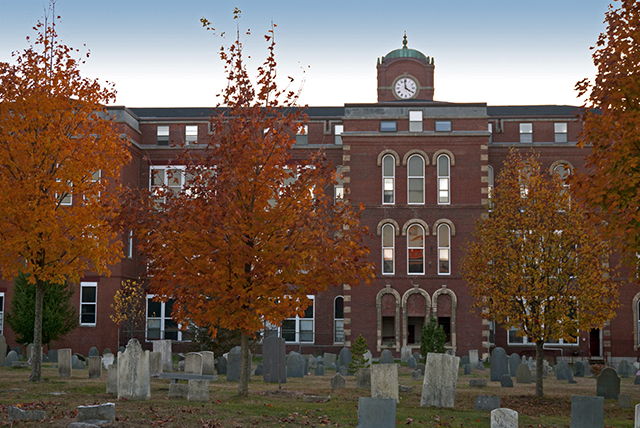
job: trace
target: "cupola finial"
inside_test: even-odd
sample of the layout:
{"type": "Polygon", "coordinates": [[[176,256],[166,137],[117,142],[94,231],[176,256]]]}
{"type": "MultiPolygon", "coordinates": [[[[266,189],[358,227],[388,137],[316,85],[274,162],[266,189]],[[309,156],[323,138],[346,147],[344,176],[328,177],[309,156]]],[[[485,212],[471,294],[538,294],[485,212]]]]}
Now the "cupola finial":
{"type": "Polygon", "coordinates": [[[407,43],[406,29],[404,32],[403,40],[402,44],[403,42],[403,49],[408,49],[407,46],[408,41],[407,43]]]}

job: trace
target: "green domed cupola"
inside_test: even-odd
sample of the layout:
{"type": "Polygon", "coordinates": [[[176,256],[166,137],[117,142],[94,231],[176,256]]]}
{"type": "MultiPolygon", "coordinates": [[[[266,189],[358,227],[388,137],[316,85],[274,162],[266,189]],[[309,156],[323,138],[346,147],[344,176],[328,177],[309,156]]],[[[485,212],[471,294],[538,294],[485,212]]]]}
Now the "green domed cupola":
{"type": "Polygon", "coordinates": [[[406,30],[403,37],[403,47],[392,51],[378,60],[378,63],[383,63],[390,59],[399,58],[412,58],[424,61],[428,64],[433,64],[433,58],[428,57],[418,50],[407,48],[408,40],[407,42],[406,30]]]}

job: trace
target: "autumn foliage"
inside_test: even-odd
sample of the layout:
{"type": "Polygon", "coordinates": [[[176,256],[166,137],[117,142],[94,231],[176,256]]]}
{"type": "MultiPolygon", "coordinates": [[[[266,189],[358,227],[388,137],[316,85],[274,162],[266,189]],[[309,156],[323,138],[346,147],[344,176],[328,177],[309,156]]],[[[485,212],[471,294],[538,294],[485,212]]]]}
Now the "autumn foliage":
{"type": "Polygon", "coordinates": [[[111,306],[114,310],[114,314],[109,317],[116,325],[122,328],[124,333],[130,338],[134,337],[136,331],[144,328],[143,324],[145,319],[146,309],[146,293],[141,280],[123,280],[121,286],[114,296],[114,302],[111,306]]]}
{"type": "MultiPolygon", "coordinates": [[[[534,156],[526,158],[512,151],[505,163],[492,194],[492,209],[477,222],[474,242],[470,244],[463,266],[464,276],[477,300],[475,306],[483,309],[482,316],[506,327],[518,329],[517,335],[536,343],[537,366],[542,368],[542,349],[545,342],[563,340],[574,343],[580,330],[598,328],[614,315],[618,294],[616,284],[610,280],[608,264],[609,250],[607,243],[599,236],[596,228],[585,221],[585,213],[579,204],[572,202],[570,192],[558,175],[543,170],[534,156]]],[[[542,370],[537,370],[536,395],[542,396],[542,370]]]]}

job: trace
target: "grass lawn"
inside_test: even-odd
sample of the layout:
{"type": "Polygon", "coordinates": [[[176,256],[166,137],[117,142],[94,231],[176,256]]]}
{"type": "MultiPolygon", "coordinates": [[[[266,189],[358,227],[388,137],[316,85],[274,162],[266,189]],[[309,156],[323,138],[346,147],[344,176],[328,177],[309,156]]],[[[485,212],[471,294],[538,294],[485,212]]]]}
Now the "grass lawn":
{"type": "MultiPolygon", "coordinates": [[[[198,403],[168,399],[169,380],[151,379],[151,401],[117,401],[117,397],[106,394],[106,370],[101,379],[88,379],[88,371],[74,370],[71,378],[60,379],[51,363],[44,363],[43,368],[43,383],[28,383],[30,369],[0,367],[0,426],[8,426],[7,406],[19,406],[24,409],[46,409],[48,419],[44,422],[14,422],[14,426],[34,427],[39,426],[66,427],[77,420],[75,414],[76,406],[116,402],[116,421],[111,427],[342,427],[357,426],[357,405],[359,396],[370,396],[369,391],[355,389],[355,377],[347,377],[347,389],[330,390],[330,381],[333,371],[327,370],[326,376],[308,376],[303,379],[289,379],[279,392],[277,384],[265,384],[260,376],[253,376],[248,400],[237,398],[237,384],[223,379],[210,384],[210,403],[198,403]],[[331,396],[328,403],[303,403],[302,394],[331,396]]],[[[576,378],[576,385],[550,377],[545,379],[545,398],[534,398],[535,385],[517,385],[513,388],[501,388],[499,382],[490,382],[487,388],[469,388],[468,380],[474,378],[489,378],[489,370],[475,371],[470,375],[460,375],[457,386],[455,409],[420,408],[421,381],[411,380],[411,369],[402,366],[399,371],[399,384],[413,387],[412,392],[400,393],[400,403],[397,408],[397,426],[438,427],[490,427],[490,413],[473,411],[475,395],[500,395],[502,406],[519,412],[519,427],[570,427],[571,395],[596,395],[596,378],[576,378]]],[[[605,400],[605,427],[634,427],[634,408],[621,409],[615,400],[605,400]]],[[[633,406],[640,402],[640,386],[633,384],[633,378],[621,379],[621,393],[631,395],[633,406]]]]}

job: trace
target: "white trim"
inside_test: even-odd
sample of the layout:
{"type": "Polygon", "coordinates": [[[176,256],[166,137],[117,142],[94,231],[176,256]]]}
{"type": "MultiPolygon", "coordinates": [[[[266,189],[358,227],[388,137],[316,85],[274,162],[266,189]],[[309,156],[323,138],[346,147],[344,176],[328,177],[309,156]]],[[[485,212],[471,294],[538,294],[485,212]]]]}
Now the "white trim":
{"type": "MultiPolygon", "coordinates": [[[[307,298],[311,300],[312,310],[313,311],[311,320],[312,322],[312,327],[311,331],[312,339],[311,341],[306,340],[302,341],[300,336],[302,335],[301,322],[306,320],[307,321],[310,319],[308,318],[301,317],[297,315],[282,321],[294,321],[294,328],[295,338],[293,341],[285,340],[286,343],[313,344],[315,343],[315,319],[316,321],[315,312],[316,309],[315,304],[315,295],[307,295],[307,298]]],[[[282,323],[279,329],[279,335],[284,338],[284,334],[280,330],[282,327],[282,323]]]]}
{"type": "Polygon", "coordinates": [[[438,275],[451,275],[451,252],[452,254],[451,247],[451,229],[449,225],[445,223],[440,223],[437,228],[437,236],[436,236],[438,247],[438,255],[437,253],[438,261],[438,275]],[[448,272],[441,272],[440,267],[440,252],[445,250],[447,251],[448,263],[448,272]],[[442,227],[446,227],[448,231],[448,247],[440,246],[440,231],[442,227]]]}
{"type": "Polygon", "coordinates": [[[448,155],[444,154],[440,154],[437,158],[436,162],[437,184],[437,201],[438,205],[451,205],[451,178],[450,180],[451,172],[451,160],[448,155]],[[446,158],[447,166],[447,175],[440,175],[440,161],[442,158],[446,158]],[[445,191],[447,192],[447,202],[441,202],[440,194],[445,191]],[[446,183],[447,189],[442,191],[441,187],[441,183],[446,183]]]}
{"type": "Polygon", "coordinates": [[[84,281],[80,283],[80,301],[79,326],[96,326],[97,322],[97,304],[98,298],[97,294],[98,288],[98,283],[91,281],[84,281]],[[93,323],[87,322],[82,322],[83,312],[83,307],[87,307],[94,306],[94,319],[93,323]],[[83,302],[83,290],[86,288],[95,288],[95,302],[83,302]]]}
{"type": "Polygon", "coordinates": [[[410,225],[407,229],[407,275],[425,275],[425,258],[426,236],[424,227],[420,223],[415,223],[410,225]],[[410,272],[409,269],[410,257],[409,253],[412,249],[418,249],[422,251],[422,272],[410,272]],[[422,247],[414,246],[410,246],[410,230],[414,227],[418,227],[422,232],[422,247]]]}
{"type": "Polygon", "coordinates": [[[382,226],[381,231],[381,244],[382,250],[381,254],[382,260],[382,267],[381,271],[383,275],[395,275],[395,238],[396,232],[395,227],[392,223],[387,223],[382,226]],[[384,256],[385,249],[391,248],[392,257],[391,261],[392,267],[392,272],[385,272],[385,254],[384,256]],[[392,231],[391,238],[392,236],[392,247],[384,247],[384,230],[387,226],[391,227],[392,231]]]}
{"type": "Polygon", "coordinates": [[[395,172],[396,160],[394,156],[390,154],[388,154],[382,157],[382,205],[395,205],[395,172]],[[385,180],[390,179],[392,183],[391,196],[391,202],[385,202],[385,180]],[[392,175],[388,176],[385,175],[385,161],[388,157],[393,162],[391,163],[392,169],[392,175]]]}
{"type": "Polygon", "coordinates": [[[344,344],[345,340],[344,327],[344,296],[340,295],[335,297],[333,303],[334,301],[333,307],[334,311],[333,312],[333,344],[344,344]],[[343,318],[336,318],[336,303],[339,298],[342,299],[343,305],[343,318]],[[337,333],[337,327],[339,321],[342,325],[342,341],[338,341],[336,331],[337,333]]]}
{"type": "Polygon", "coordinates": [[[417,154],[413,154],[408,158],[407,163],[407,205],[425,205],[425,160],[421,155],[417,154]],[[419,202],[410,202],[410,186],[409,184],[412,179],[416,180],[419,179],[421,180],[421,188],[422,192],[421,196],[422,200],[419,202]],[[414,176],[409,174],[410,167],[410,163],[413,158],[419,158],[421,162],[420,163],[422,170],[422,175],[414,176]]]}

